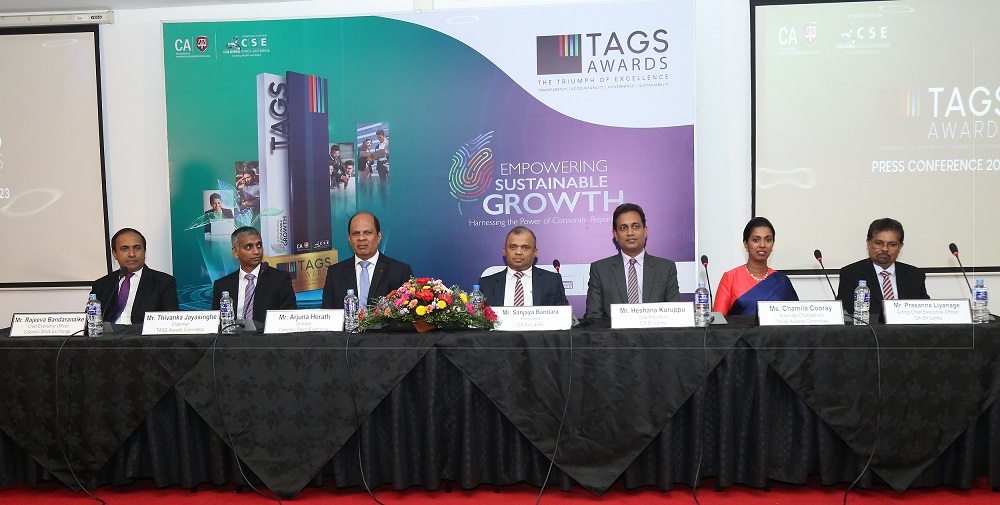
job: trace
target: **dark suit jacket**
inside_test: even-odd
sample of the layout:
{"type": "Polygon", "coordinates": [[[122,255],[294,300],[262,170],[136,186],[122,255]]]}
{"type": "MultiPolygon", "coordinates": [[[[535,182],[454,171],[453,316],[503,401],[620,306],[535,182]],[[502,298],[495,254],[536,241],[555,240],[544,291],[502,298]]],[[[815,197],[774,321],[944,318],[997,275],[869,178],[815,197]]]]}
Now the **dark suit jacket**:
{"type": "MultiPolygon", "coordinates": [[[[585,314],[585,318],[610,318],[610,304],[628,303],[628,293],[623,260],[621,253],[611,257],[600,260],[591,264],[585,314]]],[[[679,290],[676,266],[673,261],[653,256],[646,252],[643,268],[642,302],[647,303],[679,301],[679,290]]]]}
{"type": "MultiPolygon", "coordinates": [[[[173,276],[144,266],[133,304],[131,319],[132,324],[143,324],[146,311],[175,311],[179,310],[176,282],[173,276]]],[[[108,322],[112,322],[111,318],[117,310],[119,271],[115,271],[93,282],[91,293],[97,294],[97,298],[102,304],[103,319],[108,322]]]]}
{"type": "MultiPolygon", "coordinates": [[[[354,289],[356,294],[359,293],[355,271],[355,254],[348,258],[328,268],[323,291],[322,308],[329,309],[343,309],[344,299],[348,289],[354,289]]],[[[379,297],[385,296],[390,292],[409,280],[413,276],[411,266],[380,253],[369,289],[369,303],[379,297]]]]}
{"type": "MultiPolygon", "coordinates": [[[[292,310],[297,309],[297,303],[289,274],[285,271],[273,268],[262,262],[258,277],[255,281],[255,286],[253,308],[255,321],[265,321],[267,311],[271,309],[286,310],[292,310]]],[[[234,302],[234,307],[238,306],[239,298],[244,294],[239,291],[239,280],[242,275],[242,270],[238,270],[215,281],[213,287],[213,293],[212,310],[219,310],[222,291],[229,291],[230,295],[234,302]]],[[[239,319],[243,314],[236,314],[239,319]]]]}
{"type": "MultiPolygon", "coordinates": [[[[842,301],[843,307],[849,314],[853,314],[853,296],[859,280],[865,279],[871,292],[870,299],[870,314],[877,315],[881,319],[883,300],[881,285],[881,278],[875,268],[870,258],[866,258],[860,261],[847,265],[840,270],[840,274],[837,299],[842,301]]],[[[896,298],[901,299],[929,299],[925,284],[925,275],[919,268],[896,261],[896,298]]]]}
{"type": "MultiPolygon", "coordinates": [[[[532,265],[532,304],[536,306],[548,306],[569,305],[566,295],[561,275],[537,267],[532,265]]],[[[504,302],[506,279],[509,269],[505,269],[489,276],[480,278],[479,284],[487,305],[496,306],[502,306],[504,302]]]]}

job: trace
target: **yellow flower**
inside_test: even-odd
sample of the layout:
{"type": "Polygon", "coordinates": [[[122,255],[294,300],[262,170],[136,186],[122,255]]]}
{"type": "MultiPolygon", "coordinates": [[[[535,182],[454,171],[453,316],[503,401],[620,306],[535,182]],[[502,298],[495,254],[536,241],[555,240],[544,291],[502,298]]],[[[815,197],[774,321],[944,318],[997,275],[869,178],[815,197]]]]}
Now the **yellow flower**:
{"type": "Polygon", "coordinates": [[[415,309],[415,313],[419,316],[424,316],[426,313],[426,307],[424,306],[419,306],[415,309]]]}
{"type": "Polygon", "coordinates": [[[468,303],[468,298],[466,294],[464,293],[463,292],[460,296],[461,299],[463,303],[468,303]]]}
{"type": "Polygon", "coordinates": [[[443,300],[438,300],[437,303],[437,305],[439,309],[443,309],[446,308],[447,305],[445,301],[443,300]]]}

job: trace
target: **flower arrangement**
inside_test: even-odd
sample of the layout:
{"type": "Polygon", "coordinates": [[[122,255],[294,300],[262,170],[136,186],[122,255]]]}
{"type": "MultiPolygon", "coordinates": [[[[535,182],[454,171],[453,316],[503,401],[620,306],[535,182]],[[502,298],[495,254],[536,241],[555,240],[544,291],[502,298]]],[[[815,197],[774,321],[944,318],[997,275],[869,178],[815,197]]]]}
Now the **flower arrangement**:
{"type": "Polygon", "coordinates": [[[493,329],[496,324],[496,315],[492,309],[484,304],[478,312],[470,301],[469,295],[456,286],[447,287],[441,280],[427,277],[412,278],[408,281],[359,313],[359,330],[362,331],[383,326],[393,321],[397,322],[412,323],[418,330],[425,331],[435,326],[453,325],[465,328],[493,329]]]}

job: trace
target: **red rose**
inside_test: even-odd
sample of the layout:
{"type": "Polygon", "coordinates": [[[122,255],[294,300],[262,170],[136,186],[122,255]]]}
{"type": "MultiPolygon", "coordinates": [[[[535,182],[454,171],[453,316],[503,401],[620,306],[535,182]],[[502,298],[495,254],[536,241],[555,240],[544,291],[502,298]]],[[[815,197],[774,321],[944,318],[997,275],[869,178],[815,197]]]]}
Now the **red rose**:
{"type": "Polygon", "coordinates": [[[432,280],[431,278],[427,277],[424,277],[420,278],[415,278],[414,281],[419,284],[426,284],[432,280]]]}
{"type": "Polygon", "coordinates": [[[483,306],[483,314],[488,322],[495,322],[497,318],[495,313],[490,306],[483,306]]]}

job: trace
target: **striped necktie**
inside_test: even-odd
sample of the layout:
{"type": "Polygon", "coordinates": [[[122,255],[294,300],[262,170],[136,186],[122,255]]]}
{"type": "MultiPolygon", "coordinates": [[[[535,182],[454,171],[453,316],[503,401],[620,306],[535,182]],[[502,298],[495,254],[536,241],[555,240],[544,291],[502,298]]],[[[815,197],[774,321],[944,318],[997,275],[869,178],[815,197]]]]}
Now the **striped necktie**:
{"type": "Polygon", "coordinates": [[[639,289],[638,285],[637,274],[635,266],[638,261],[634,258],[630,258],[629,264],[627,284],[628,294],[628,303],[633,304],[640,303],[639,289]]]}
{"type": "Polygon", "coordinates": [[[883,278],[882,283],[883,299],[890,300],[895,298],[894,292],[890,278],[890,274],[887,270],[883,270],[880,274],[883,278]]]}
{"type": "Polygon", "coordinates": [[[524,292],[523,285],[521,279],[524,274],[521,270],[514,273],[516,280],[514,295],[514,306],[524,306],[524,292]]]}

